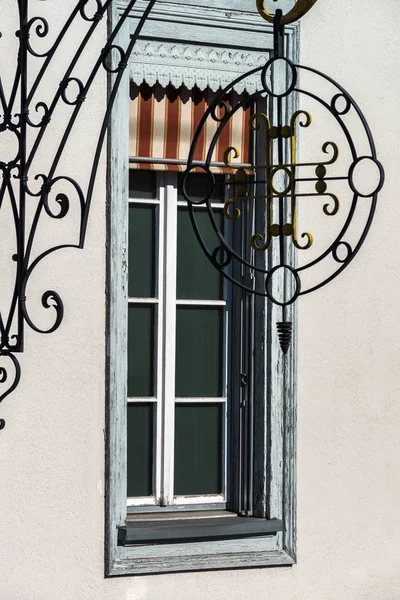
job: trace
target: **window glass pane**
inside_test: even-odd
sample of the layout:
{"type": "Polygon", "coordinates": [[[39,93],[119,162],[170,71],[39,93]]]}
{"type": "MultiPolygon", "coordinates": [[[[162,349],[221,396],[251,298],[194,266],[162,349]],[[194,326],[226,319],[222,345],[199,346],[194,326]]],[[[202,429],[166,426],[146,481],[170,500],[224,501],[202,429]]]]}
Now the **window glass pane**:
{"type": "Polygon", "coordinates": [[[185,495],[218,494],[222,492],[222,430],[224,405],[218,404],[177,404],[175,416],[175,484],[174,491],[175,495],[185,495]]]}
{"type": "Polygon", "coordinates": [[[148,170],[141,171],[136,169],[131,169],[129,172],[129,198],[146,199],[157,199],[156,173],[154,171],[148,170]]]}
{"type": "Polygon", "coordinates": [[[177,306],[176,336],[176,397],[221,397],[222,388],[222,327],[223,311],[219,308],[181,307],[177,306]]]}
{"type": "MultiPolygon", "coordinates": [[[[222,276],[206,256],[195,235],[187,209],[179,209],[178,215],[177,260],[177,299],[222,299],[222,276]]],[[[207,211],[201,210],[196,210],[196,219],[199,229],[207,247],[211,250],[219,246],[220,242],[212,227],[207,211]]],[[[221,230],[223,220],[221,212],[214,212],[217,225],[221,230]]]]}
{"type": "Polygon", "coordinates": [[[133,404],[129,403],[127,409],[128,440],[127,449],[128,479],[127,490],[128,497],[143,496],[150,496],[153,494],[152,483],[153,445],[153,405],[150,403],[133,404]]]}
{"type": "Polygon", "coordinates": [[[155,237],[156,213],[155,215],[156,207],[152,206],[139,206],[131,204],[129,207],[129,272],[128,295],[131,297],[154,297],[155,293],[155,265],[156,243],[155,237]]]}
{"type": "MultiPolygon", "coordinates": [[[[190,198],[196,201],[203,199],[208,195],[211,187],[211,183],[208,175],[200,173],[190,173],[186,180],[186,190],[190,198]]],[[[214,175],[215,186],[211,199],[214,202],[225,202],[225,177],[221,175],[214,175]]],[[[178,174],[178,201],[186,201],[182,190],[183,174],[178,174]]]]}
{"type": "Polygon", "coordinates": [[[153,380],[154,366],[154,319],[155,311],[153,306],[134,305],[130,305],[128,309],[128,397],[141,397],[154,396],[154,384],[153,380]]]}

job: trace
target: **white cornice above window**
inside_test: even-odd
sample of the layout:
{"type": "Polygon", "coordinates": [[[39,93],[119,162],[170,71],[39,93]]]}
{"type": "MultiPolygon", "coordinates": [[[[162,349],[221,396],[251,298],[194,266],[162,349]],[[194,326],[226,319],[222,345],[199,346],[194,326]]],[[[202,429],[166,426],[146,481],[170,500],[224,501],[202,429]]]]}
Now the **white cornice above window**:
{"type": "MultiPolygon", "coordinates": [[[[177,90],[182,84],[190,90],[195,86],[202,90],[209,88],[214,91],[223,88],[240,76],[256,68],[264,65],[268,59],[268,52],[251,51],[186,44],[163,41],[139,41],[136,45],[130,63],[130,75],[132,82],[138,85],[145,82],[151,86],[158,83],[164,87],[171,83],[177,90]]],[[[261,88],[260,73],[241,80],[234,88],[239,94],[246,90],[250,95],[261,88]]]]}

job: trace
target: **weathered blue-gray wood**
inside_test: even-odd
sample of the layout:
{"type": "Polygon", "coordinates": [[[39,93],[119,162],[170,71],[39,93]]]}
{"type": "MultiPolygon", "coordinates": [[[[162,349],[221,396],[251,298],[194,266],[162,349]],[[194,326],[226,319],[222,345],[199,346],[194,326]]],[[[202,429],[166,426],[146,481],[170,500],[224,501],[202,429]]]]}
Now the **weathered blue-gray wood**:
{"type": "Polygon", "coordinates": [[[250,537],[258,535],[274,535],[279,531],[283,531],[283,522],[279,520],[269,520],[257,518],[235,517],[224,517],[184,519],[173,520],[169,519],[148,521],[131,520],[125,525],[119,528],[119,544],[124,546],[141,543],[173,542],[185,540],[198,541],[217,539],[227,539],[245,537],[250,537]]]}
{"type": "MultiPolygon", "coordinates": [[[[106,539],[105,550],[105,574],[111,573],[118,558],[117,548],[118,534],[118,526],[126,521],[127,460],[126,442],[127,420],[126,408],[127,388],[126,360],[127,342],[127,299],[128,280],[127,249],[128,217],[128,170],[129,136],[127,115],[129,114],[129,76],[127,72],[121,83],[111,118],[108,139],[107,239],[107,255],[108,259],[106,296],[107,306],[106,363],[106,459],[105,488],[106,499],[105,514],[106,539]]],[[[122,47],[126,47],[129,40],[129,25],[122,28],[119,38],[122,47]]],[[[118,15],[115,5],[109,16],[111,29],[118,15]]]]}
{"type": "MultiPolygon", "coordinates": [[[[260,462],[269,464],[270,481],[266,481],[264,494],[268,495],[269,517],[284,521],[284,531],[272,536],[229,540],[189,542],[129,547],[118,546],[118,527],[125,524],[126,508],[126,322],[127,266],[126,262],[128,139],[128,81],[122,86],[110,126],[109,147],[109,290],[109,319],[107,330],[108,390],[106,412],[107,435],[106,446],[106,572],[108,576],[242,567],[291,565],[295,562],[296,550],[296,334],[289,353],[284,359],[280,350],[274,325],[280,316],[275,308],[268,308],[269,336],[265,341],[265,367],[257,384],[268,386],[269,406],[268,411],[271,445],[270,455],[263,454],[260,462]]],[[[257,43],[266,53],[272,49],[272,29],[254,11],[254,3],[240,0],[205,0],[200,8],[182,0],[157,3],[158,17],[165,21],[156,29],[160,36],[167,36],[174,32],[211,45],[216,40],[227,47],[238,42],[248,48],[257,43]],[[209,28],[210,22],[219,27],[209,28]],[[231,13],[228,18],[222,11],[231,13]]],[[[289,26],[286,31],[287,56],[297,62],[298,26],[289,26]]],[[[287,109],[290,114],[296,107],[288,105],[287,109]]],[[[295,322],[295,313],[293,308],[291,318],[295,322]]],[[[260,445],[265,448],[266,440],[260,445]]]]}

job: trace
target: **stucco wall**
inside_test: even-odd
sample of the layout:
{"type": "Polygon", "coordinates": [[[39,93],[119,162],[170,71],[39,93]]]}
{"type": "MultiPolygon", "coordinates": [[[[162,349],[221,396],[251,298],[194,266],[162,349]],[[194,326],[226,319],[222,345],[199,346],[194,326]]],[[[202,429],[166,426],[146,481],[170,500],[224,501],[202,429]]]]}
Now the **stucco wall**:
{"type": "MultiPolygon", "coordinates": [[[[103,528],[104,524],[104,406],[105,168],[100,172],[84,251],[66,250],[52,256],[32,284],[38,294],[50,288],[61,293],[67,309],[62,327],[49,337],[27,331],[21,383],[16,392],[0,405],[0,414],[8,423],[0,435],[0,600],[186,600],[264,598],[283,600],[396,600],[400,598],[400,520],[397,515],[400,496],[400,372],[397,359],[400,350],[398,237],[396,231],[400,123],[397,117],[400,89],[397,53],[400,19],[396,0],[388,0],[374,12],[364,0],[321,0],[303,21],[301,32],[301,62],[321,69],[340,81],[358,100],[369,121],[388,177],[368,241],[350,268],[325,289],[299,302],[298,472],[298,564],[292,568],[243,570],[115,579],[104,580],[103,528]]],[[[69,150],[76,174],[85,178],[88,169],[87,149],[92,143],[92,132],[83,123],[76,148],[69,150]]],[[[104,101],[104,80],[98,80],[91,106],[93,122],[100,119],[104,101]]],[[[34,3],[43,11],[64,11],[69,3],[34,3]]],[[[1,62],[3,66],[5,38],[0,39],[1,62]]],[[[8,29],[7,13],[2,15],[2,30],[8,29]]],[[[15,5],[8,1],[9,13],[15,5]]]]}

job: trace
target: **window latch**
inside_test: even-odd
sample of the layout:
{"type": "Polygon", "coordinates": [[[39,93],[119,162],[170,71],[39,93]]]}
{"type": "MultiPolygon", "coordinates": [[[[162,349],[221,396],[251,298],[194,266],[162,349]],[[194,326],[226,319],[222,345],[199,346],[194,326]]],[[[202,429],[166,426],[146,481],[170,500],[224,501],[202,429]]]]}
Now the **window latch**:
{"type": "Polygon", "coordinates": [[[246,386],[248,382],[247,379],[247,374],[242,372],[240,378],[241,376],[241,386],[246,386]]]}

